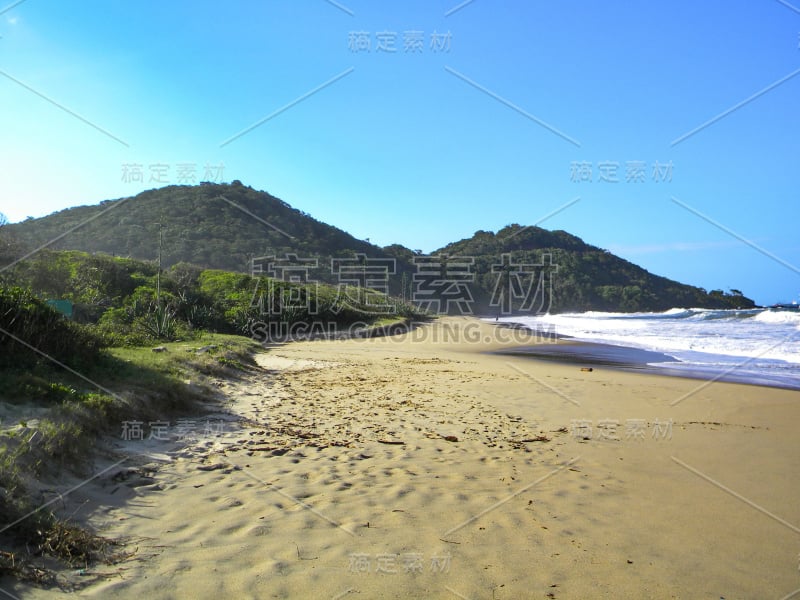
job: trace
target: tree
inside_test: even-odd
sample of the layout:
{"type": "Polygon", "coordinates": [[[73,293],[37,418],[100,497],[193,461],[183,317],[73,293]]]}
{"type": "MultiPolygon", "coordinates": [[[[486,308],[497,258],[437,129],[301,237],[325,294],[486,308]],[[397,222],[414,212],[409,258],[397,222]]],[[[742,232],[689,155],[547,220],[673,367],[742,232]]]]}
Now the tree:
{"type": "Polygon", "coordinates": [[[15,235],[7,228],[8,222],[6,215],[0,212],[0,268],[10,264],[21,254],[21,245],[15,235]]]}

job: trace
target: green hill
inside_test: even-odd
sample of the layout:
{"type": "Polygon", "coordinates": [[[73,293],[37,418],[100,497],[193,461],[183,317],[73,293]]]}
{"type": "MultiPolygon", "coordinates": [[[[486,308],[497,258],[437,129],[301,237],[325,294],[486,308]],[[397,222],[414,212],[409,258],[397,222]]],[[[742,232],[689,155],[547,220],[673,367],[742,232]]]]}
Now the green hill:
{"type": "Polygon", "coordinates": [[[301,256],[330,256],[358,252],[374,256],[386,256],[379,248],[313,218],[265,192],[259,192],[238,182],[230,184],[203,184],[196,186],[170,186],[143,192],[134,197],[104,201],[98,205],[69,208],[38,219],[31,219],[7,226],[11,234],[23,241],[26,248],[33,249],[77,228],[48,247],[52,249],[77,250],[102,253],[144,260],[155,260],[159,253],[159,222],[162,226],[162,264],[165,268],[182,261],[211,268],[247,272],[253,257],[296,253],[301,256]]]}
{"type": "Polygon", "coordinates": [[[398,244],[381,248],[316,219],[277,198],[236,181],[230,184],[202,184],[195,186],[170,186],[144,192],[136,196],[63,210],[45,217],[5,226],[6,234],[16,241],[14,257],[49,243],[48,248],[89,252],[153,261],[160,255],[163,268],[186,262],[207,269],[250,272],[255,258],[273,256],[305,264],[299,277],[306,280],[377,287],[373,269],[383,270],[385,290],[406,299],[422,299],[427,307],[444,309],[450,300],[451,313],[465,309],[484,314],[531,309],[530,297],[538,288],[548,301],[533,308],[555,312],[590,310],[627,311],[659,311],[674,307],[743,308],[755,306],[751,300],[738,293],[711,292],[654,275],[629,262],[565,232],[511,225],[496,233],[479,231],[470,238],[449,244],[430,255],[449,255],[450,265],[420,255],[398,244]],[[332,259],[346,258],[347,277],[342,280],[342,270],[332,259]],[[453,264],[458,271],[455,283],[447,284],[453,264]],[[537,268],[548,256],[553,267],[537,268]]]}
{"type": "Polygon", "coordinates": [[[754,302],[738,293],[727,294],[718,289],[711,292],[658,276],[603,249],[587,244],[583,240],[564,231],[550,231],[537,227],[524,227],[515,224],[506,227],[496,233],[479,230],[470,238],[453,243],[437,251],[455,256],[473,257],[477,285],[476,304],[486,312],[497,311],[497,306],[489,306],[493,296],[502,302],[497,296],[502,293],[517,311],[526,299],[524,294],[531,282],[520,281],[523,293],[513,297],[512,276],[507,275],[501,285],[497,285],[499,275],[495,272],[502,263],[498,258],[505,254],[510,254],[511,272],[527,265],[534,265],[534,277],[541,277],[541,271],[550,270],[551,287],[546,300],[552,312],[583,311],[591,310],[628,312],[637,311],[663,311],[675,307],[730,308],[752,308],[754,302]]]}

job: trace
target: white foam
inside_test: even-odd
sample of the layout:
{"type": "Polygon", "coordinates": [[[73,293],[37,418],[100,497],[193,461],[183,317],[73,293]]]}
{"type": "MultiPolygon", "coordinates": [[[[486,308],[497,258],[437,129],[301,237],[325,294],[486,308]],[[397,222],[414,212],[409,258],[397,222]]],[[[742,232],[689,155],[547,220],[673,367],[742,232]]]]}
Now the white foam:
{"type": "Polygon", "coordinates": [[[758,314],[753,318],[757,321],[765,323],[777,323],[794,325],[796,327],[800,328],[800,312],[772,310],[767,310],[758,314]]]}
{"type": "MultiPolygon", "coordinates": [[[[538,329],[553,326],[557,334],[570,336],[580,340],[613,343],[666,353],[684,362],[703,364],[735,365],[744,361],[764,363],[766,369],[771,361],[782,361],[795,370],[800,363],[800,314],[789,311],[754,310],[732,311],[676,308],[662,313],[620,313],[594,312],[507,318],[502,320],[517,322],[538,329]]],[[[800,369],[795,373],[800,378],[800,369]]]]}

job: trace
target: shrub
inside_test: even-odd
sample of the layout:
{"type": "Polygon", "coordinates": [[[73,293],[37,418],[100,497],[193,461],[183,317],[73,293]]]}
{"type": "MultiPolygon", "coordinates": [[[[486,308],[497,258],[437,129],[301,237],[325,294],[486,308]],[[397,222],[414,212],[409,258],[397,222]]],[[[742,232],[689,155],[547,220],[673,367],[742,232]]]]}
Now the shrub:
{"type": "Polygon", "coordinates": [[[0,289],[0,362],[0,366],[25,366],[49,357],[73,367],[91,364],[97,359],[104,344],[103,339],[87,327],[70,321],[27,290],[16,287],[0,289]]]}

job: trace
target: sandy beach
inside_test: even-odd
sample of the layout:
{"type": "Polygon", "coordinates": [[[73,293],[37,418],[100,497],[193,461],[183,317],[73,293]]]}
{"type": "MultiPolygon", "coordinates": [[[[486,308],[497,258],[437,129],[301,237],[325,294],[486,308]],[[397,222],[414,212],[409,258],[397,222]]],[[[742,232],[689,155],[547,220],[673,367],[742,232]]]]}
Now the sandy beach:
{"type": "MultiPolygon", "coordinates": [[[[196,417],[198,422],[218,424],[188,443],[117,440],[115,454],[97,458],[94,471],[104,473],[63,498],[63,512],[73,511],[104,536],[127,539],[131,559],[71,575],[72,581],[94,580],[76,595],[95,598],[671,598],[800,598],[800,436],[800,393],[789,390],[670,377],[497,354],[491,351],[525,344],[524,334],[468,318],[447,318],[401,335],[374,339],[297,342],[271,347],[257,357],[260,370],[220,383],[226,404],[216,414],[196,417]]],[[[62,594],[4,580],[1,588],[13,598],[50,598],[62,594]]],[[[81,480],[64,481],[62,493],[81,480]]]]}

